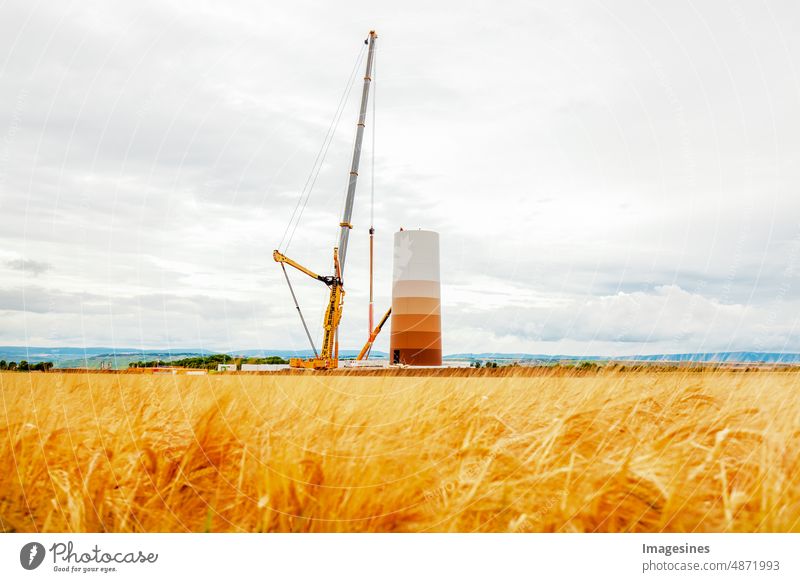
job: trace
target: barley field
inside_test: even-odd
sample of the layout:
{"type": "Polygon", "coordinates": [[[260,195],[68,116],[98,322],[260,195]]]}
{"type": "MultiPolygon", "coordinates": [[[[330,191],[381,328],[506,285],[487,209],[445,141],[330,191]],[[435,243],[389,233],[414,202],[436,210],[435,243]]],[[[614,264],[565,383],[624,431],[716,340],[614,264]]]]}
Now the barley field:
{"type": "Polygon", "coordinates": [[[426,374],[210,375],[206,376],[80,373],[0,373],[0,529],[7,532],[588,532],[800,532],[800,374],[789,370],[658,370],[497,370],[484,373],[426,374]]]}

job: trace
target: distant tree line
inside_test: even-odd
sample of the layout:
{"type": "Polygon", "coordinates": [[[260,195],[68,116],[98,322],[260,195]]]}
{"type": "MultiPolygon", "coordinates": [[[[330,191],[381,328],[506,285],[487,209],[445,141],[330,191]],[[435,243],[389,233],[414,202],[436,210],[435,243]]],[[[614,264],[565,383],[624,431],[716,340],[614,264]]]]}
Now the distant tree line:
{"type": "Polygon", "coordinates": [[[19,371],[47,371],[53,368],[54,366],[53,362],[44,362],[30,363],[26,360],[22,360],[18,363],[14,361],[7,362],[4,360],[0,360],[0,370],[19,371]]]}
{"type": "MultiPolygon", "coordinates": [[[[473,367],[477,369],[481,368],[484,364],[482,361],[478,360],[471,362],[470,367],[473,367]]],[[[498,364],[497,363],[492,361],[489,361],[485,363],[485,368],[497,368],[498,364]]]]}
{"type": "Polygon", "coordinates": [[[236,358],[226,354],[215,354],[206,356],[192,357],[169,361],[160,360],[129,362],[129,368],[147,368],[168,366],[173,367],[204,369],[216,369],[219,364],[235,364],[238,368],[242,363],[253,364],[288,364],[288,361],[278,356],[271,356],[263,358],[236,358]]]}

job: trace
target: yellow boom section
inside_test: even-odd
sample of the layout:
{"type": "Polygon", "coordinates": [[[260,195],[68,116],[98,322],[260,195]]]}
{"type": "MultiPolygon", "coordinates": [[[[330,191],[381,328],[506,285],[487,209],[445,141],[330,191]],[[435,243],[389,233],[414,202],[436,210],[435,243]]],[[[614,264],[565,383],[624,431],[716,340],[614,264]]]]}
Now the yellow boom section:
{"type": "Polygon", "coordinates": [[[288,264],[296,269],[313,278],[318,280],[322,280],[324,279],[309,269],[282,254],[278,250],[274,250],[273,255],[275,262],[288,264]]]}

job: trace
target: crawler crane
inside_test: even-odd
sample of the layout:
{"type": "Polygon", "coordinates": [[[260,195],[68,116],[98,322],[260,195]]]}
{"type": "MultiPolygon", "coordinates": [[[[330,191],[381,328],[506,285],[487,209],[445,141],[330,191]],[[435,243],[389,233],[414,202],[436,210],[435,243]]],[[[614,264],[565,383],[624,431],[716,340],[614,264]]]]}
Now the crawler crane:
{"type": "MultiPolygon", "coordinates": [[[[373,67],[375,46],[377,38],[375,31],[370,31],[367,41],[368,49],[365,73],[353,155],[343,213],[339,226],[340,230],[338,246],[333,248],[333,275],[320,275],[291,259],[278,250],[273,251],[273,259],[281,265],[297,309],[314,353],[312,358],[290,358],[290,366],[294,368],[325,370],[337,368],[339,355],[338,330],[342,315],[345,292],[344,287],[344,271],[349,235],[352,228],[351,220],[359,166],[373,67]],[[329,288],[329,296],[323,321],[323,340],[321,350],[317,352],[312,340],[287,274],[285,265],[289,265],[312,278],[324,283],[329,288]]],[[[357,359],[367,356],[377,335],[390,314],[391,308],[375,329],[371,329],[368,340],[357,359]]],[[[372,239],[375,229],[370,226],[370,277],[372,277],[372,239]]],[[[372,324],[372,285],[370,280],[370,328],[372,324]]]]}

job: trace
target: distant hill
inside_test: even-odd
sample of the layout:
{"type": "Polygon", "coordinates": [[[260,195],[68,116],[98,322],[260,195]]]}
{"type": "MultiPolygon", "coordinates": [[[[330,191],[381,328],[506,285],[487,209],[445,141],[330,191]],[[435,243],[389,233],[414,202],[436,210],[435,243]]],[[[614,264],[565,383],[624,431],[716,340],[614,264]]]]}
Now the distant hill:
{"type": "MultiPolygon", "coordinates": [[[[117,369],[127,368],[130,362],[160,360],[167,362],[185,358],[203,356],[221,353],[204,349],[184,348],[165,350],[139,350],[131,348],[89,347],[46,347],[0,346],[0,359],[10,361],[26,360],[31,363],[50,361],[58,368],[88,367],[93,369],[105,364],[117,369]]],[[[720,352],[638,355],[614,357],[587,355],[540,354],[487,352],[475,353],[457,353],[444,356],[444,360],[471,360],[552,364],[561,361],[597,361],[668,362],[800,364],[800,354],[794,353],[737,351],[739,352],[720,352]]],[[[312,350],[248,349],[224,352],[232,356],[257,357],[279,356],[286,359],[293,357],[309,357],[313,355],[312,350]]],[[[340,359],[353,359],[358,355],[358,350],[341,350],[340,359]]],[[[374,359],[385,359],[389,355],[385,352],[375,350],[370,357],[374,359]]]]}
{"type": "MultiPolygon", "coordinates": [[[[131,348],[91,347],[82,348],[76,347],[46,347],[0,346],[0,360],[19,362],[24,359],[31,363],[49,361],[54,363],[55,368],[80,368],[99,369],[103,365],[109,365],[115,369],[126,369],[131,362],[161,360],[167,362],[193,357],[197,357],[223,353],[203,349],[181,348],[170,350],[139,350],[131,348]]],[[[292,357],[313,357],[311,350],[251,350],[226,351],[231,356],[256,357],[280,356],[285,359],[292,357]]],[[[341,350],[339,355],[341,359],[353,359],[359,354],[358,350],[341,350]]],[[[376,350],[371,353],[371,358],[386,358],[388,354],[376,350]]]]}
{"type": "Polygon", "coordinates": [[[789,364],[800,363],[800,354],[796,353],[764,352],[742,352],[719,352],[641,355],[633,355],[614,357],[589,355],[585,356],[514,353],[463,353],[444,356],[444,360],[498,360],[528,362],[589,361],[680,362],[715,363],[778,363],[789,364]]]}
{"type": "Polygon", "coordinates": [[[87,367],[91,369],[101,368],[101,363],[110,363],[113,368],[127,368],[129,363],[141,360],[159,360],[170,361],[188,357],[208,355],[216,353],[208,350],[180,348],[171,350],[139,350],[131,348],[89,347],[84,348],[72,347],[36,347],[14,346],[0,346],[0,359],[19,362],[23,360],[33,363],[48,361],[53,362],[56,368],[64,368],[87,367]]]}
{"type": "Polygon", "coordinates": [[[507,360],[528,361],[532,360],[537,361],[565,361],[574,360],[583,361],[608,360],[612,358],[601,356],[581,356],[554,354],[505,353],[493,352],[484,352],[482,353],[460,353],[445,355],[442,359],[449,360],[507,360]]]}
{"type": "MultiPolygon", "coordinates": [[[[237,350],[226,352],[228,354],[233,356],[254,357],[258,357],[279,356],[285,359],[298,357],[305,358],[311,357],[315,354],[310,350],[288,350],[252,349],[250,350],[237,350]]],[[[339,355],[340,359],[356,358],[360,350],[340,350],[339,355]]],[[[372,350],[370,358],[386,358],[389,354],[376,350],[372,350]]]]}
{"type": "Polygon", "coordinates": [[[750,352],[743,351],[741,352],[718,352],[648,355],[644,355],[615,358],[615,360],[680,362],[699,362],[750,363],[778,363],[789,364],[800,363],[800,354],[796,353],[750,352]]]}
{"type": "Polygon", "coordinates": [[[92,347],[37,347],[15,346],[0,346],[0,357],[7,360],[10,358],[15,360],[26,359],[30,361],[38,361],[42,359],[53,358],[61,359],[66,358],[75,358],[101,356],[126,355],[169,354],[212,354],[217,352],[200,349],[189,349],[185,348],[150,350],[144,350],[132,348],[92,347]]]}

